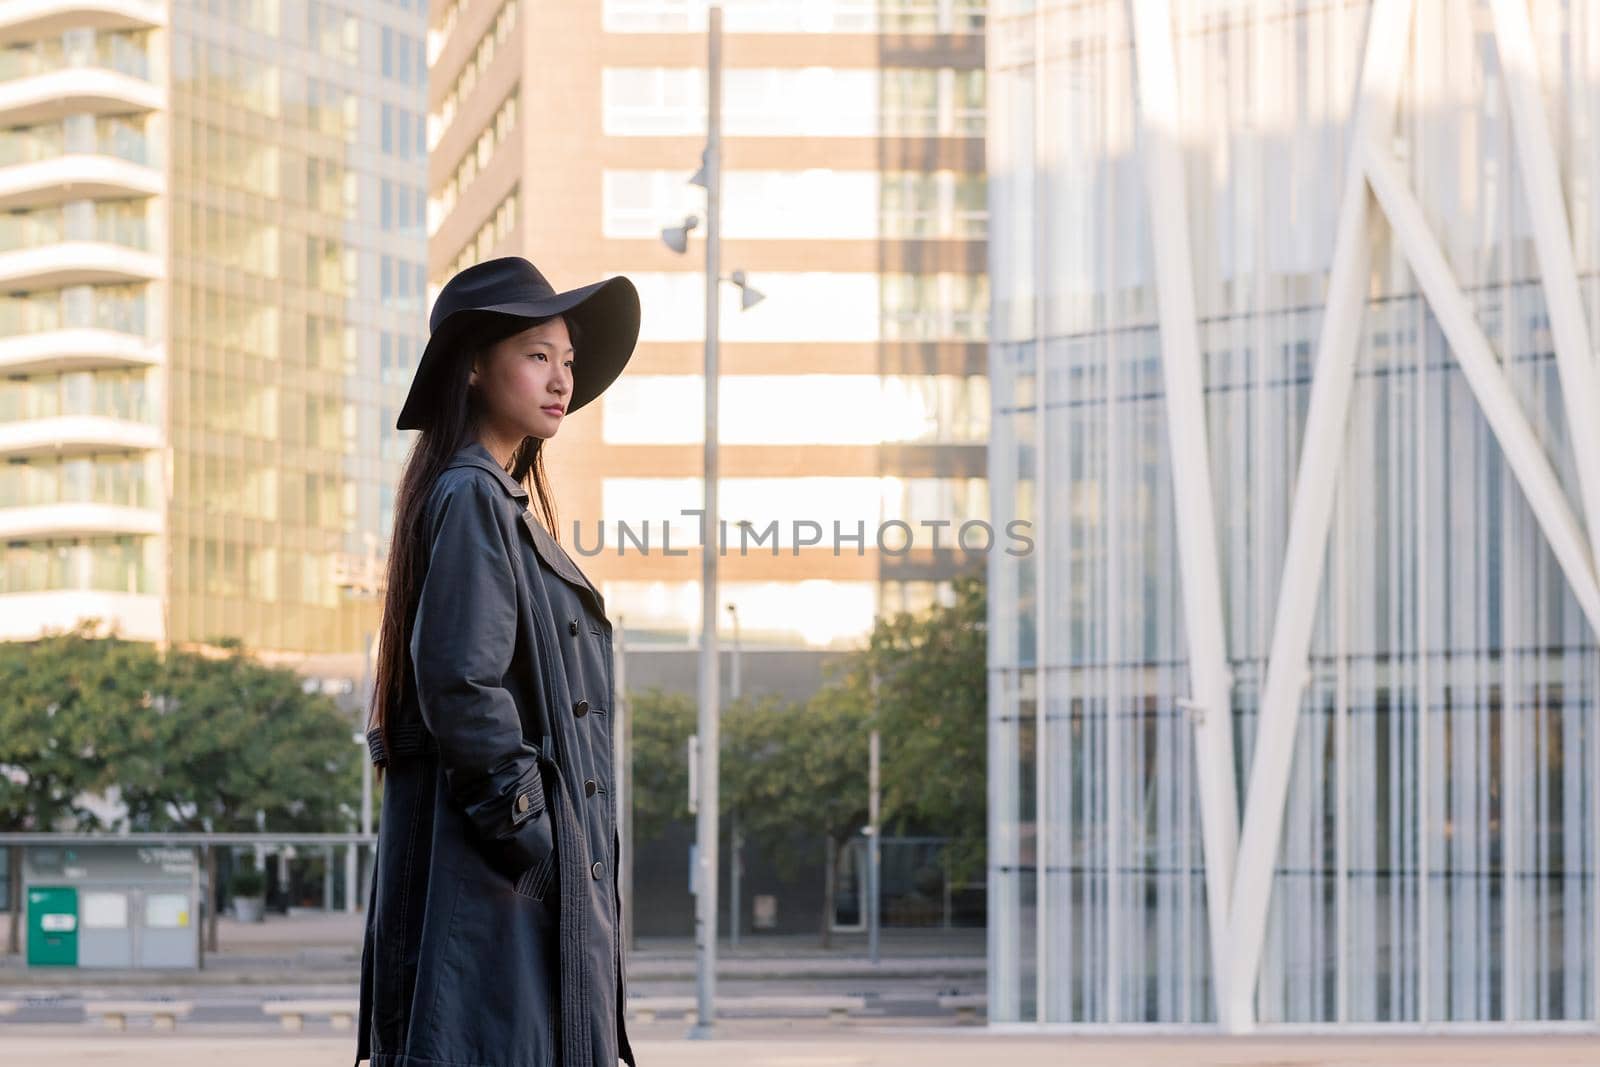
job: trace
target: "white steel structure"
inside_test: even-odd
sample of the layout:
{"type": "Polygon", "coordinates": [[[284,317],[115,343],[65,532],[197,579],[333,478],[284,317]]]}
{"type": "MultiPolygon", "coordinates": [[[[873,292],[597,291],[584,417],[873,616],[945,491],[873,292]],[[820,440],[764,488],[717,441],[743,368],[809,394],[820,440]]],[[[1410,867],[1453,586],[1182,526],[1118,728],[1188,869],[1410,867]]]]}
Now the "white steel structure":
{"type": "Polygon", "coordinates": [[[990,7],[994,431],[989,460],[996,517],[1035,523],[1035,552],[991,563],[990,1018],[997,1023],[1201,1023],[1241,1032],[1262,1023],[1595,1025],[1600,1019],[1600,654],[1600,375],[1600,0],[1121,0],[990,7]]]}

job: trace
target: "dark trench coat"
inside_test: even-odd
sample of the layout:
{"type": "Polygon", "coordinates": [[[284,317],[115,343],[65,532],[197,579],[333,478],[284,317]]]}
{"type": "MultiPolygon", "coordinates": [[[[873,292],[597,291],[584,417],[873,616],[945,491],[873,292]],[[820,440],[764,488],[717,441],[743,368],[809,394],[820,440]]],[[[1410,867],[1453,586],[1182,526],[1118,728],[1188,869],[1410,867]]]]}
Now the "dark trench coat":
{"type": "Polygon", "coordinates": [[[376,863],[363,946],[357,1058],[378,1067],[611,1067],[635,1063],[623,1020],[626,980],[617,871],[618,845],[612,753],[613,665],[610,626],[601,596],[529,511],[528,493],[476,441],[459,450],[433,486],[424,508],[425,572],[416,606],[403,699],[389,712],[388,743],[369,732],[371,757],[386,765],[376,863]]]}

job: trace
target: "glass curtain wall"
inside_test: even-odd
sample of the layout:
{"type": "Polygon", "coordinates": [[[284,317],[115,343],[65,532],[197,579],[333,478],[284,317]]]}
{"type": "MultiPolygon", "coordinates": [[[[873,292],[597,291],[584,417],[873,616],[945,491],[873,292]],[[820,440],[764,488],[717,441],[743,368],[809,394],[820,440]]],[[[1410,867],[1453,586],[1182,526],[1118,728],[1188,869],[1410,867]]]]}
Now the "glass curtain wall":
{"type": "Polygon", "coordinates": [[[285,4],[240,1],[224,11],[196,0],[172,5],[173,260],[171,282],[172,460],[170,630],[177,641],[239,636],[250,647],[297,653],[359,654],[379,606],[357,583],[388,535],[402,440],[394,420],[424,334],[425,4],[419,0],[354,5],[338,0],[285,4]]]}
{"type": "MultiPolygon", "coordinates": [[[[990,4],[990,182],[994,424],[989,463],[995,516],[1036,523],[1035,552],[991,558],[991,1017],[994,1021],[1205,1023],[1215,1016],[1192,727],[1179,702],[1190,696],[1153,265],[1128,2],[990,4]]],[[[1596,1020],[1597,848],[1600,844],[1600,657],[1591,631],[1381,211],[1372,208],[1372,274],[1274,878],[1256,1005],[1263,1023],[1596,1020]]],[[[1171,0],[1186,187],[1242,810],[1279,588],[1369,10],[1367,2],[1171,0]]],[[[1419,0],[1404,65],[1393,151],[1576,513],[1579,485],[1488,4],[1419,0]]],[[[1591,339],[1600,320],[1600,1],[1529,3],[1591,339]]]]}

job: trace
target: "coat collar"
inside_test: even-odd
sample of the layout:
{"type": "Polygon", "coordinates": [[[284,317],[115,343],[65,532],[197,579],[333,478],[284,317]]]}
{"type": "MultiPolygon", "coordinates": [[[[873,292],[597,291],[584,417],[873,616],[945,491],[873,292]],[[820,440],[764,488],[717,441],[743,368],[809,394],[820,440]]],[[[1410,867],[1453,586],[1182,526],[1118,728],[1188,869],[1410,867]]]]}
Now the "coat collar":
{"type": "Polygon", "coordinates": [[[510,475],[481,442],[475,440],[469,442],[458,450],[447,464],[446,469],[462,466],[475,466],[494,474],[508,494],[524,502],[528,500],[529,495],[526,489],[510,475]]]}
{"type": "Polygon", "coordinates": [[[510,475],[481,442],[472,441],[458,450],[447,465],[446,469],[463,466],[474,466],[486,470],[495,476],[507,493],[522,505],[520,518],[531,536],[535,549],[546,566],[570,584],[587,593],[593,598],[593,605],[603,619],[605,614],[603,597],[576,566],[533,515],[528,505],[529,495],[525,487],[510,475]]]}

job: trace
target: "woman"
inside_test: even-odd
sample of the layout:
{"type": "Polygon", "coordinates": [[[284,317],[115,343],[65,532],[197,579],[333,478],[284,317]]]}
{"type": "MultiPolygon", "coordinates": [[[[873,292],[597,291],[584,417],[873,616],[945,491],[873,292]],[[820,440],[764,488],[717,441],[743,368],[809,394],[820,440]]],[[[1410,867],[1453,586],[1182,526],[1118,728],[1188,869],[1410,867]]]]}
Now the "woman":
{"type": "Polygon", "coordinates": [[[443,286],[430,317],[430,336],[396,426],[421,431],[400,479],[368,739],[385,788],[363,952],[357,1063],[369,1057],[373,1067],[608,1067],[635,1062],[622,1019],[626,990],[617,873],[618,840],[613,799],[611,630],[600,595],[547,531],[557,528],[540,452],[566,416],[596,398],[621,372],[637,343],[638,293],[623,277],[558,294],[528,260],[509,256],[466,268],[443,286]],[[543,522],[529,510],[530,489],[543,522]]]}

